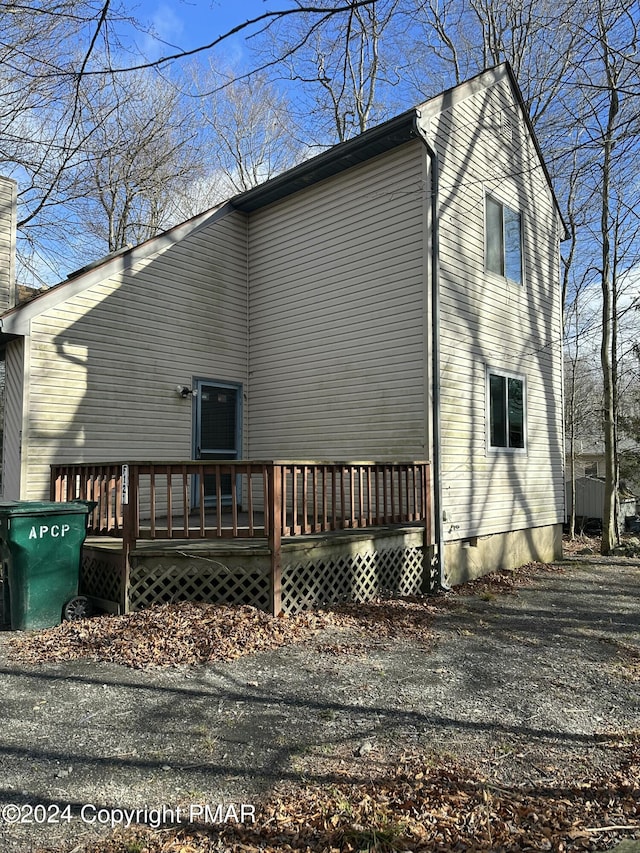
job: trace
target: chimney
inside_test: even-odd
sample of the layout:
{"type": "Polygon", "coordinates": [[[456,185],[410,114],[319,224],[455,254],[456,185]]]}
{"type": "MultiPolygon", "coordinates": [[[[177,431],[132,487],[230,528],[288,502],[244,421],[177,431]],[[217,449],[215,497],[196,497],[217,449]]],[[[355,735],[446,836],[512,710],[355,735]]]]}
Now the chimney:
{"type": "Polygon", "coordinates": [[[0,313],[4,313],[8,309],[14,307],[16,303],[15,270],[17,185],[14,180],[0,176],[0,313]]]}

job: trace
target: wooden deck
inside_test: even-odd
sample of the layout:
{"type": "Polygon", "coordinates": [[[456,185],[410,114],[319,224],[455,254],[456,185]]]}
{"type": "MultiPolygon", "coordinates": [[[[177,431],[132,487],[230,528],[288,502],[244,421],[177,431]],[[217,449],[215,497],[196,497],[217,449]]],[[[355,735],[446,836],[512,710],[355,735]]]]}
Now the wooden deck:
{"type": "Polygon", "coordinates": [[[294,610],[332,596],[330,574],[335,574],[334,596],[361,596],[396,581],[389,553],[381,561],[378,552],[406,551],[397,538],[421,536],[420,555],[431,547],[429,464],[424,462],[250,462],[211,463],[175,462],[135,462],[56,466],[52,467],[51,496],[53,500],[87,500],[96,503],[90,514],[82,581],[86,591],[103,602],[116,602],[122,612],[159,601],[183,597],[248,600],[275,613],[294,610]]]}
{"type": "MultiPolygon", "coordinates": [[[[85,546],[81,585],[81,592],[90,596],[109,612],[121,612],[177,600],[187,600],[234,604],[248,604],[268,611],[272,610],[271,575],[271,552],[267,538],[139,541],[129,555],[126,591],[121,588],[123,550],[120,541],[90,536],[85,546]],[[126,608],[117,602],[126,596],[126,608]]],[[[410,595],[427,591],[430,583],[428,551],[424,544],[424,528],[420,525],[391,525],[386,527],[357,529],[284,538],[281,543],[281,571],[280,612],[291,613],[346,601],[368,601],[379,595],[410,595]]]]}

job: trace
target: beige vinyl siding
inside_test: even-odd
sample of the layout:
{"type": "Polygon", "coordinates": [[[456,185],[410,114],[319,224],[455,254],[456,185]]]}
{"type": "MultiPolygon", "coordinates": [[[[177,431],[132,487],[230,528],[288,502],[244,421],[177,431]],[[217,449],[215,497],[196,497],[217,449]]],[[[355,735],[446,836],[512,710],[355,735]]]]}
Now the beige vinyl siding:
{"type": "Polygon", "coordinates": [[[252,457],[344,460],[425,458],[425,227],[424,158],[421,144],[411,143],[252,214],[249,230],[250,259],[250,418],[249,449],[252,457]]]}
{"type": "Polygon", "coordinates": [[[443,483],[444,531],[449,540],[562,522],[564,516],[562,431],[561,324],[557,256],[558,225],[551,193],[506,77],[496,85],[464,99],[431,118],[430,129],[440,156],[440,227],[443,483]],[[525,453],[488,448],[486,382],[489,368],[523,377],[526,384],[526,416],[527,444],[525,453]],[[485,191],[521,213],[524,238],[524,281],[521,286],[485,271],[485,191]],[[501,133],[501,116],[510,117],[511,137],[501,133]]]}
{"type": "Polygon", "coordinates": [[[5,352],[5,398],[3,430],[2,500],[17,500],[21,498],[22,438],[24,423],[24,378],[25,348],[28,349],[29,339],[16,339],[7,344],[5,352]]]}
{"type": "Polygon", "coordinates": [[[127,460],[184,460],[192,457],[193,398],[182,399],[175,391],[177,384],[191,386],[193,377],[247,384],[247,305],[246,218],[235,212],[204,227],[162,252],[150,255],[123,273],[113,273],[31,319],[31,378],[28,403],[29,421],[28,498],[42,497],[47,487],[50,463],[127,460]]]}
{"type": "Polygon", "coordinates": [[[0,176],[0,313],[15,305],[15,257],[17,185],[13,180],[0,176]]]}

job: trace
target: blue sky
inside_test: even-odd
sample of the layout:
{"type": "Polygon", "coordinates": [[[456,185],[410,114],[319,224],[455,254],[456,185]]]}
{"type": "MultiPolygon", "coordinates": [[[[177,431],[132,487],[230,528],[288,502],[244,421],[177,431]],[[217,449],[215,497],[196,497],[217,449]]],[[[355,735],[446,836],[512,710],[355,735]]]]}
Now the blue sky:
{"type": "MultiPolygon", "coordinates": [[[[286,8],[290,3],[285,0],[137,0],[130,8],[131,13],[143,23],[152,25],[162,42],[138,34],[136,41],[150,60],[169,53],[175,53],[175,47],[188,50],[210,42],[239,24],[270,11],[286,8]]],[[[241,50],[242,37],[235,37],[229,47],[235,51],[241,50]]]]}

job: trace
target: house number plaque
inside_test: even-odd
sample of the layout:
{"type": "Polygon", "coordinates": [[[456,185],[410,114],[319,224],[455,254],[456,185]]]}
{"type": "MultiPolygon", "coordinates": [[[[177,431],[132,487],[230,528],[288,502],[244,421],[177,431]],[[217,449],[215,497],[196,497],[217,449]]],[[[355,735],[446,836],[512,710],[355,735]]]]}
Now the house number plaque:
{"type": "Polygon", "coordinates": [[[122,485],[122,505],[128,505],[129,501],[129,465],[125,463],[122,467],[122,475],[121,479],[122,485]]]}

